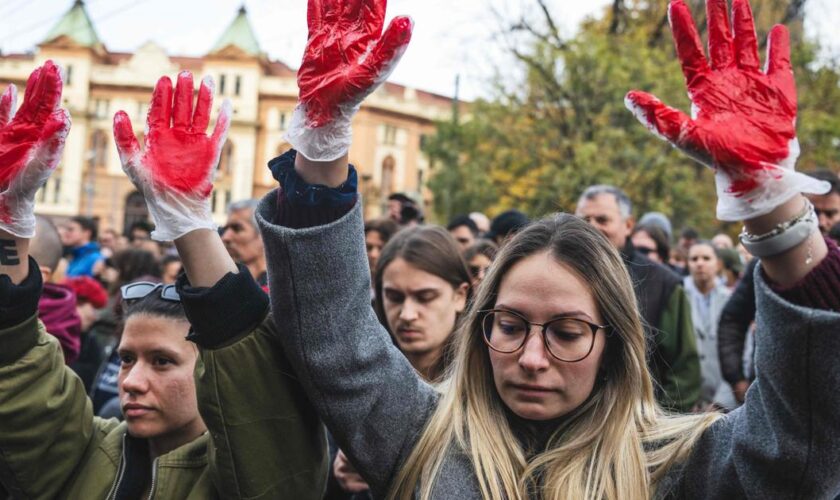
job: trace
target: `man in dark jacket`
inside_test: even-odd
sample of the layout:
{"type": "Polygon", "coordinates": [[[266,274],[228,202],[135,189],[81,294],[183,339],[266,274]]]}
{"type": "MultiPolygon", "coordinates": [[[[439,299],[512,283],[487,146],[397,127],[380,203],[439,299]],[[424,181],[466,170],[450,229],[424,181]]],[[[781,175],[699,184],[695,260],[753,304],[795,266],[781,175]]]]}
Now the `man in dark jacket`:
{"type": "Polygon", "coordinates": [[[657,399],[664,407],[679,411],[689,411],[697,401],[700,395],[701,379],[699,360],[688,303],[681,284],[681,278],[665,267],[655,263],[635,250],[630,239],[635,222],[632,216],[632,204],[626,194],[615,186],[597,185],[586,189],[578,201],[576,214],[597,228],[620,251],[632,279],[651,348],[648,364],[657,385],[657,399]]]}

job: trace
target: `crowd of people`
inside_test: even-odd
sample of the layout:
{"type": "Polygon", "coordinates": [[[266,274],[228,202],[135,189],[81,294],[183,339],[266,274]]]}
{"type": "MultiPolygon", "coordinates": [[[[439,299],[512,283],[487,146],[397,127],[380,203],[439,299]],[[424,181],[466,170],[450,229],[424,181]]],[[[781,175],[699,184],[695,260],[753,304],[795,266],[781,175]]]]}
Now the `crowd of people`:
{"type": "Polygon", "coordinates": [[[752,16],[747,0],[733,1],[731,18],[725,0],[707,0],[711,58],[707,61],[686,3],[671,1],[669,17],[695,110],[693,119],[641,92],[628,93],[627,106],[656,135],[717,170],[719,219],[745,221],[741,235],[704,234],[687,227],[678,232],[664,213],[637,214],[628,195],[612,184],[583,188],[573,214],[549,214],[535,220],[513,208],[491,218],[480,212],[456,215],[444,225],[427,223],[422,204],[402,192],[389,196],[384,218],[364,220],[356,170],[348,163],[349,123],[361,103],[391,72],[411,39],[412,21],[398,16],[383,33],[385,1],[339,4],[309,0],[310,36],[299,77],[300,99],[288,136],[293,148],[268,164],[280,186],[262,199],[232,202],[224,226],[216,229],[210,208],[213,176],[231,119],[230,104],[223,103],[209,135],[214,84],[206,78],[195,94],[192,74],[160,78],[153,93],[143,148],[123,111],[114,118],[114,134],[124,171],[145,198],[152,220],[136,222],[120,234],[82,215],[58,221],[34,213],[34,194],[58,164],[71,122],[61,106],[62,73],[50,60],[32,74],[19,110],[13,85],[0,98],[0,498],[127,498],[504,499],[828,498],[840,497],[840,376],[831,353],[840,349],[840,179],[835,172],[795,172],[795,97],[785,28],[771,30],[767,70],[760,72],[752,16]]]}

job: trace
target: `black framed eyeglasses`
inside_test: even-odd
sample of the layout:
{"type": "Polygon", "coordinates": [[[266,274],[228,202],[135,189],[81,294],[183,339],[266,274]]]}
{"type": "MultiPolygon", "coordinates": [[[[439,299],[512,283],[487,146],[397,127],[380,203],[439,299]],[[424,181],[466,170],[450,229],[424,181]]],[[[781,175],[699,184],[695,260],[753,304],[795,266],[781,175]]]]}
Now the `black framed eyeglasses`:
{"type": "Polygon", "coordinates": [[[482,324],[484,341],[490,349],[502,353],[513,353],[521,349],[527,341],[533,326],[540,326],[546,350],[556,359],[566,362],[579,362],[589,356],[593,349],[595,337],[598,330],[607,329],[607,325],[598,325],[578,318],[560,317],[543,324],[530,322],[520,314],[507,310],[496,309],[483,311],[482,324]]]}
{"type": "Polygon", "coordinates": [[[160,283],[144,282],[137,282],[124,285],[120,288],[121,292],[121,296],[124,301],[138,300],[143,298],[160,289],[160,295],[162,299],[176,302],[180,302],[180,298],[175,285],[164,285],[160,283]]]}

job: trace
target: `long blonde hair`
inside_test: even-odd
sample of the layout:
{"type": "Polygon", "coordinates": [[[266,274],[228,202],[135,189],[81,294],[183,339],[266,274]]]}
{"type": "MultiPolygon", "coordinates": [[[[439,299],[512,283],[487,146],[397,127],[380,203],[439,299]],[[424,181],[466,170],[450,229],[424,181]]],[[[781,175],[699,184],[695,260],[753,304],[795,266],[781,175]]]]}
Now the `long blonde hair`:
{"type": "Polygon", "coordinates": [[[430,500],[434,485],[452,451],[461,451],[469,456],[483,498],[521,500],[535,493],[545,499],[648,499],[669,468],[685,460],[699,437],[720,415],[670,416],[654,401],[653,386],[646,364],[646,344],[632,283],[619,254],[600,233],[577,218],[563,213],[537,222],[518,234],[503,248],[477,292],[456,334],[453,360],[441,389],[443,396],[391,488],[389,499],[409,500],[418,489],[421,499],[430,500]],[[529,256],[546,251],[577,272],[590,287],[601,315],[611,329],[601,366],[601,378],[586,401],[564,418],[549,439],[546,449],[529,459],[520,445],[505,414],[505,406],[495,389],[489,357],[482,335],[480,311],[494,307],[501,280],[514,264],[529,256]]]}

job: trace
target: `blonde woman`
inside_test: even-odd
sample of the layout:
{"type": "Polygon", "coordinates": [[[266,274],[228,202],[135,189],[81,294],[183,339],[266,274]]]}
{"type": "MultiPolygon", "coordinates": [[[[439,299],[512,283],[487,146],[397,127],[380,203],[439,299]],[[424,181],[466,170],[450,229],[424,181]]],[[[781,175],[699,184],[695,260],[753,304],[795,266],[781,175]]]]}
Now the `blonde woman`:
{"type": "MultiPolygon", "coordinates": [[[[705,58],[687,6],[681,0],[671,3],[670,17],[697,115],[695,120],[641,92],[628,94],[628,105],[651,130],[717,170],[720,219],[745,219],[744,243],[763,260],[756,281],[758,320],[758,378],[742,408],[727,415],[669,416],[657,407],[645,361],[645,343],[631,283],[618,254],[596,230],[567,214],[548,218],[522,231],[507,244],[483,281],[457,333],[455,359],[439,390],[425,383],[394,346],[368,304],[369,277],[355,171],[347,166],[347,132],[349,113],[383,78],[376,54],[395,54],[403,50],[411,31],[399,18],[379,41],[384,1],[362,2],[365,8],[337,7],[310,0],[310,43],[301,68],[301,122],[289,137],[296,149],[271,163],[282,189],[263,199],[257,212],[268,255],[273,309],[287,356],[321,417],[378,498],[465,499],[815,498],[832,498],[840,488],[840,373],[834,360],[840,347],[840,251],[818,235],[812,206],[798,193],[823,190],[825,186],[795,172],[795,90],[790,70],[786,31],[780,26],[771,31],[768,73],[760,72],[752,18],[747,0],[734,0],[734,42],[725,0],[708,0],[711,64],[705,58]],[[320,55],[342,54],[341,41],[364,40],[368,51],[347,44],[348,57],[333,57],[326,68],[320,55]],[[335,105],[326,115],[309,113],[315,96],[335,105]],[[349,75],[354,85],[336,83],[335,75],[349,75]]],[[[381,65],[392,69],[394,58],[381,65]]]]}

